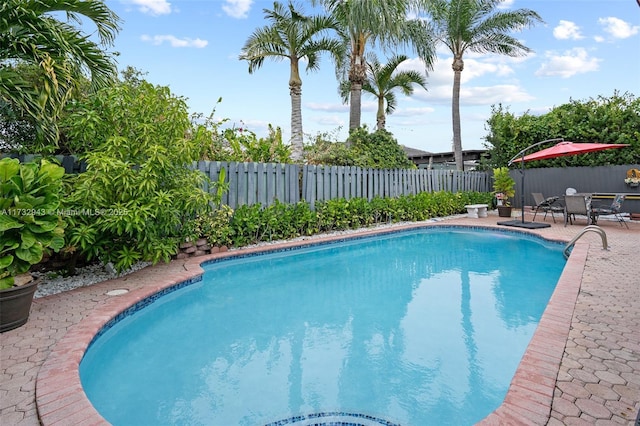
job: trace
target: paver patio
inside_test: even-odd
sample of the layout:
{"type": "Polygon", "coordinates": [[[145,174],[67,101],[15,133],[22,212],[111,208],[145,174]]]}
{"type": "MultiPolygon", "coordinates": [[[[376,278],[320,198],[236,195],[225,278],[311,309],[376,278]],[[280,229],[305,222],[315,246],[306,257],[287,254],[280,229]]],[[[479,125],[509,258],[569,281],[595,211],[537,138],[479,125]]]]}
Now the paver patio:
{"type": "MultiPolygon", "coordinates": [[[[556,291],[517,372],[504,405],[486,419],[482,424],[581,425],[634,425],[640,406],[640,242],[640,222],[630,223],[628,230],[614,222],[601,221],[599,225],[606,231],[610,249],[603,252],[600,237],[594,233],[587,233],[579,241],[563,274],[563,291],[556,291]]],[[[163,282],[179,282],[193,275],[204,257],[154,266],[121,278],[34,300],[29,322],[23,327],[0,334],[0,425],[104,424],[87,401],[77,383],[59,380],[73,376],[73,371],[60,372],[58,367],[66,368],[76,362],[91,335],[86,333],[107,319],[96,317],[124,303],[151,293],[163,282]],[[130,290],[125,296],[107,296],[107,291],[122,288],[130,290]],[[36,382],[38,392],[36,405],[36,382]]],[[[574,237],[584,226],[555,224],[549,219],[551,227],[532,231],[548,238],[567,241],[574,237]]],[[[498,219],[494,211],[486,218],[467,218],[465,214],[433,225],[454,224],[478,226],[496,226],[498,219]]]]}

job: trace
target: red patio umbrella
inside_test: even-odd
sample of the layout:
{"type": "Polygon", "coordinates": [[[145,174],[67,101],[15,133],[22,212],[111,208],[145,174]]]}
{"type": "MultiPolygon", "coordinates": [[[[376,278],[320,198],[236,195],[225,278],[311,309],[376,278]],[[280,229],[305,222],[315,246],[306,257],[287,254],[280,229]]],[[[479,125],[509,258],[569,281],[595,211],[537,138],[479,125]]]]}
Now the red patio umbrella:
{"type": "Polygon", "coordinates": [[[567,141],[562,141],[553,146],[519,158],[514,158],[511,162],[530,161],[560,157],[592,152],[610,149],[622,148],[630,145],[627,144],[615,144],[593,143],[578,143],[567,141]]]}
{"type": "Polygon", "coordinates": [[[521,171],[521,206],[522,210],[521,217],[521,221],[515,220],[504,222],[499,222],[498,224],[509,226],[513,226],[527,228],[537,228],[551,226],[546,224],[531,222],[525,222],[524,217],[524,162],[538,160],[554,158],[611,149],[627,147],[628,144],[581,143],[575,143],[558,138],[543,141],[533,144],[522,150],[513,158],[509,161],[508,165],[517,162],[521,162],[522,166],[521,171]],[[524,153],[533,148],[549,142],[558,142],[556,145],[533,153],[525,156],[524,153]]]}

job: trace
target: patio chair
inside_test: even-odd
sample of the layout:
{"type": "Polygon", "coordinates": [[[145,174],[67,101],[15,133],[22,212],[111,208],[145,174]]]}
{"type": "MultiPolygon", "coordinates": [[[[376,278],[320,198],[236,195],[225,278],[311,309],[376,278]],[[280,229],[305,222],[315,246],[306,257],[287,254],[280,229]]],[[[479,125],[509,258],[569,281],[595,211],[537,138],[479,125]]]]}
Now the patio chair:
{"type": "Polygon", "coordinates": [[[577,215],[581,215],[586,216],[587,224],[588,225],[591,223],[592,217],[591,218],[590,204],[585,196],[581,195],[566,195],[564,198],[565,202],[564,221],[565,228],[568,222],[572,224],[574,219],[575,221],[577,215]]]}
{"type": "Polygon", "coordinates": [[[536,216],[539,212],[544,211],[544,215],[543,220],[546,220],[547,213],[551,213],[554,223],[556,223],[554,214],[557,213],[564,214],[564,207],[555,204],[560,198],[557,196],[545,198],[542,193],[532,193],[533,198],[536,205],[532,207],[534,211],[533,221],[535,221],[536,216]]]}
{"type": "Polygon", "coordinates": [[[613,215],[620,224],[620,227],[623,223],[628,229],[628,225],[621,214],[621,208],[623,203],[625,199],[625,195],[621,194],[616,194],[613,201],[609,207],[592,207],[592,211],[593,223],[596,224],[599,216],[604,215],[613,215]]]}

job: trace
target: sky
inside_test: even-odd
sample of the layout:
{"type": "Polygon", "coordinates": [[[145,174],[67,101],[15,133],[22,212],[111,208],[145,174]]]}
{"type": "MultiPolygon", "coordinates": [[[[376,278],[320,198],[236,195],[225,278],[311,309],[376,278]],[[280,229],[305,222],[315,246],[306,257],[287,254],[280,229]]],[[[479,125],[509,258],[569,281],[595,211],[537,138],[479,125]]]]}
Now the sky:
{"type": "MultiPolygon", "coordinates": [[[[122,20],[120,31],[111,50],[116,51],[119,70],[131,66],[145,73],[146,80],[157,85],[168,86],[175,95],[186,98],[190,112],[208,115],[215,111],[214,117],[227,120],[225,125],[245,128],[265,137],[269,124],[281,127],[287,143],[290,136],[289,62],[268,60],[254,74],[249,74],[247,62],[239,59],[242,47],[250,35],[258,28],[268,24],[264,17],[264,10],[273,8],[273,1],[257,0],[107,0],[107,4],[122,20]]],[[[512,34],[534,52],[522,57],[465,53],[461,87],[461,113],[462,145],[464,150],[486,149],[487,123],[493,106],[501,105],[518,116],[524,113],[541,114],[572,100],[581,101],[628,92],[640,97],[640,8],[635,0],[505,0],[501,6],[504,10],[525,8],[535,10],[545,22],[512,34]]],[[[397,93],[398,104],[394,113],[387,117],[387,128],[403,146],[435,153],[452,151],[451,97],[453,81],[452,54],[440,48],[435,66],[427,75],[427,90],[417,87],[411,97],[397,93]]],[[[301,68],[303,131],[310,137],[324,132],[333,140],[344,140],[348,132],[349,113],[338,94],[334,66],[328,55],[323,55],[318,71],[307,72],[301,68]]],[[[375,129],[376,104],[373,97],[363,93],[362,124],[375,129]]],[[[410,56],[400,67],[425,73],[424,64],[410,52],[399,52],[410,56]]],[[[297,1],[309,15],[318,12],[309,2],[297,1]]],[[[378,59],[384,63],[385,55],[381,52],[378,59]]]]}

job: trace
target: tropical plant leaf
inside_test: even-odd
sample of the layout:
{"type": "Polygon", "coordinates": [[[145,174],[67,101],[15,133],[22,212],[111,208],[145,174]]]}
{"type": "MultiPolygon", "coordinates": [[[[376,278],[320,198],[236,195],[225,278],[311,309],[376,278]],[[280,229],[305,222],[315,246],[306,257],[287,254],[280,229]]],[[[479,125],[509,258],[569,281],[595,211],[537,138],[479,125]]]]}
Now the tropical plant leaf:
{"type": "Polygon", "coordinates": [[[5,159],[0,160],[0,183],[4,183],[9,181],[13,176],[17,175],[20,169],[20,165],[18,159],[3,158],[5,159]]]}
{"type": "Polygon", "coordinates": [[[7,276],[9,277],[0,278],[0,290],[3,289],[8,289],[13,287],[14,283],[14,277],[12,276],[7,276]]]}
{"type": "Polygon", "coordinates": [[[0,270],[5,269],[9,267],[13,261],[14,257],[11,255],[6,255],[2,257],[0,257],[0,270]]]}
{"type": "Polygon", "coordinates": [[[43,254],[43,249],[41,244],[35,244],[27,249],[20,248],[16,249],[15,253],[16,257],[26,262],[27,262],[27,271],[29,266],[30,265],[34,265],[38,263],[42,260],[43,254]]]}
{"type": "Polygon", "coordinates": [[[17,229],[21,228],[25,225],[14,217],[10,215],[6,214],[0,214],[0,232],[4,232],[10,229],[17,229]]]}

